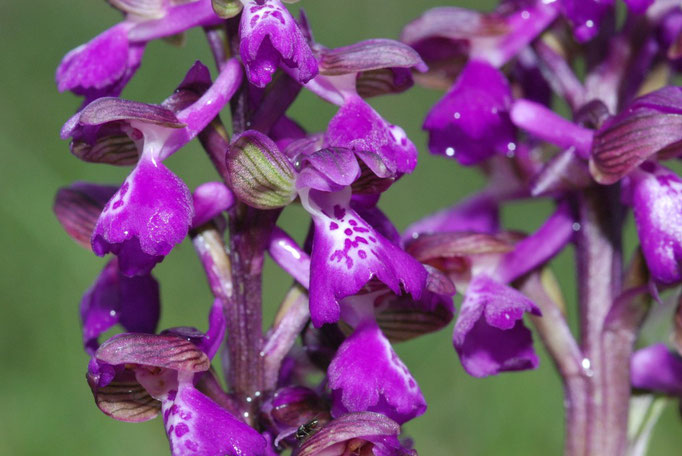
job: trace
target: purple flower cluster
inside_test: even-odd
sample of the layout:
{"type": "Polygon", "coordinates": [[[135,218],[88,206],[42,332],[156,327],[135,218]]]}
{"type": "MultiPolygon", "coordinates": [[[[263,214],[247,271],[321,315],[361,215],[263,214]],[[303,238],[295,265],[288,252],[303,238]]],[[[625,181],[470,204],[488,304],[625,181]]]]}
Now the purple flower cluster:
{"type": "MultiPolygon", "coordinates": [[[[507,0],[489,14],[449,6],[428,11],[405,27],[400,40],[371,39],[332,50],[315,41],[304,13],[296,20],[279,0],[110,0],[125,20],[65,56],[56,73],[57,87],[83,97],[82,105],[60,132],[74,155],[85,161],[133,168],[119,188],[79,182],[58,191],[54,211],[70,236],[99,256],[113,255],[80,304],[84,347],[90,358],[87,379],[99,409],[115,419],[137,423],[162,415],[172,455],[274,455],[291,448],[294,455],[417,455],[408,440],[400,440],[401,425],[426,412],[427,404],[416,381],[391,344],[444,328],[454,318],[453,294],[464,295],[451,338],[464,370],[475,378],[538,367],[538,360],[524,316],[533,322],[565,382],[567,406],[567,455],[621,455],[626,449],[631,350],[653,295],[682,281],[682,179],[660,162],[677,158],[682,150],[682,88],[668,85],[682,59],[682,9],[675,1],[628,1],[625,21],[617,24],[615,1],[507,0]],[[367,101],[367,97],[404,92],[415,83],[448,90],[423,120],[431,152],[484,171],[489,184],[462,202],[412,223],[402,235],[377,206],[382,193],[417,166],[417,149],[401,127],[387,122],[367,101]],[[215,78],[197,61],[169,97],[156,106],[119,97],[141,64],[147,42],[202,27],[218,67],[215,78]],[[157,331],[160,309],[159,288],[152,269],[188,237],[196,249],[214,297],[206,333],[188,326],[157,331]],[[577,252],[580,340],[573,336],[566,321],[562,295],[546,264],[571,243],[577,252]],[[163,163],[197,137],[223,182],[205,182],[193,191],[163,163]],[[554,213],[531,235],[506,230],[500,225],[499,208],[508,201],[544,197],[555,203],[554,213]],[[269,331],[261,333],[262,267],[266,251],[294,280],[269,331]],[[310,132],[286,114],[302,88],[339,108],[323,132],[310,132]],[[299,203],[310,216],[310,231],[301,246],[276,222],[282,209],[299,203]],[[622,266],[621,225],[631,207],[641,243],[627,269],[622,266]],[[226,388],[210,367],[222,345],[226,388]],[[100,336],[118,323],[127,331],[102,342],[100,336]],[[225,128],[218,114],[229,104],[233,128],[225,128]],[[552,111],[558,98],[568,107],[570,120],[552,111]]],[[[655,346],[632,357],[632,385],[681,396],[681,360],[655,346]]]]}

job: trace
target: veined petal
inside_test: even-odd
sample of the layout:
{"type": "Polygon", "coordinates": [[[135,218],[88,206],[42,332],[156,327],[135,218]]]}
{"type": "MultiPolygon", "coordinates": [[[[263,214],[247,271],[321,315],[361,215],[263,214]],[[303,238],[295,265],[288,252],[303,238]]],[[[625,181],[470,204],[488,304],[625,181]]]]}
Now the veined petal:
{"type": "Polygon", "coordinates": [[[418,53],[411,47],[397,41],[386,39],[373,39],[355,43],[351,45],[334,49],[320,49],[320,74],[327,75],[336,75],[361,72],[380,69],[397,67],[404,68],[418,67],[422,69],[426,68],[418,53]]]}
{"type": "Polygon", "coordinates": [[[467,373],[476,377],[484,377],[506,371],[533,369],[538,365],[539,360],[533,349],[531,333],[523,324],[522,318],[525,311],[540,316],[540,311],[536,305],[520,292],[497,282],[482,274],[473,279],[469,287],[454,328],[453,344],[467,373]]]}
{"type": "Polygon", "coordinates": [[[297,456],[343,456],[355,453],[355,454],[381,456],[415,456],[418,454],[413,450],[404,448],[397,439],[401,427],[392,420],[381,414],[371,412],[347,413],[330,422],[304,442],[295,454],[297,456]]]}
{"type": "Polygon", "coordinates": [[[651,156],[657,153],[668,155],[678,155],[682,150],[682,87],[668,86],[639,98],[632,102],[624,111],[608,120],[595,134],[590,162],[590,170],[597,181],[603,184],[611,184],[617,181],[651,156]]]}
{"type": "Polygon", "coordinates": [[[119,264],[122,272],[129,276],[139,275],[147,273],[170,252],[173,247],[184,239],[189,229],[194,214],[190,192],[186,185],[161,163],[143,158],[118,191],[106,205],[96,225],[92,240],[93,251],[100,256],[112,252],[119,257],[119,264]]]}
{"type": "Polygon", "coordinates": [[[153,398],[140,383],[136,380],[133,372],[129,370],[124,370],[114,373],[112,366],[105,364],[101,367],[94,358],[90,363],[87,375],[87,379],[97,406],[103,413],[117,420],[127,422],[141,422],[150,420],[156,417],[161,411],[161,402],[153,398]],[[111,379],[106,377],[112,375],[111,379]]]}
{"type": "Polygon", "coordinates": [[[306,83],[318,73],[317,62],[302,32],[291,15],[279,0],[267,0],[259,2],[252,0],[246,0],[244,4],[240,25],[240,54],[247,70],[247,75],[250,82],[258,87],[263,87],[268,84],[277,68],[283,65],[298,69],[297,78],[301,83],[306,83]]]}
{"type": "Polygon", "coordinates": [[[387,416],[400,424],[424,413],[426,409],[426,403],[416,382],[392,348],[389,342],[374,321],[369,320],[360,324],[351,336],[343,342],[328,369],[329,383],[334,401],[332,410],[333,416],[339,416],[347,412],[373,411],[387,416]]]}
{"type": "Polygon", "coordinates": [[[313,322],[316,326],[337,321],[340,315],[339,300],[357,293],[373,276],[385,283],[395,294],[402,294],[402,288],[416,299],[420,297],[425,283],[427,274],[423,266],[406,253],[379,234],[350,207],[351,188],[347,187],[341,191],[329,193],[306,189],[300,192],[302,204],[312,216],[315,226],[311,259],[310,298],[311,314],[313,322]]]}
{"type": "Polygon", "coordinates": [[[114,336],[103,343],[96,352],[95,356],[98,361],[114,366],[119,365],[134,364],[192,373],[207,371],[210,367],[210,359],[202,350],[186,338],[176,335],[163,335],[136,333],[125,333],[114,336]]]}
{"type": "Polygon", "coordinates": [[[265,456],[266,441],[257,431],[240,421],[195,388],[190,383],[180,382],[178,391],[170,391],[162,402],[164,423],[169,441],[172,456],[265,456]]]}
{"type": "Polygon", "coordinates": [[[379,155],[388,168],[393,172],[406,173],[412,172],[417,163],[417,150],[413,143],[408,139],[403,129],[396,125],[389,124],[368,104],[358,96],[350,96],[330,122],[325,137],[325,144],[330,147],[346,148],[355,151],[373,152],[379,155]]]}
{"type": "Polygon", "coordinates": [[[83,329],[83,341],[87,352],[93,354],[99,346],[98,339],[101,334],[119,322],[129,332],[154,333],[159,320],[160,310],[159,286],[156,280],[150,275],[145,275],[129,278],[120,273],[117,260],[113,259],[107,264],[94,284],[85,294],[81,302],[80,310],[83,329]]]}
{"type": "Polygon", "coordinates": [[[682,269],[680,265],[682,258],[682,180],[674,173],[666,168],[647,161],[637,170],[631,174],[632,194],[635,221],[643,253],[649,270],[653,278],[660,282],[668,284],[679,282],[682,278],[682,269]]]}
{"type": "Polygon", "coordinates": [[[112,186],[106,186],[84,182],[77,182],[67,187],[61,188],[57,193],[53,208],[55,215],[66,231],[76,242],[89,249],[91,248],[90,240],[97,221],[106,203],[118,189],[112,186]]]}

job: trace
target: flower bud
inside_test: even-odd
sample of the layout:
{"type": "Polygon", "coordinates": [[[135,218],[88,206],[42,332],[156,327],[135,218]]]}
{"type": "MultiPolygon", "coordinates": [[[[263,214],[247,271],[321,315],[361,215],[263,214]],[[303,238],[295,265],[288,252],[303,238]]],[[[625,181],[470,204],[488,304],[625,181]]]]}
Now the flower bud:
{"type": "Polygon", "coordinates": [[[296,196],[294,181],[294,169],[292,165],[272,140],[265,135],[254,130],[250,130],[239,135],[231,145],[227,155],[226,162],[232,190],[241,201],[250,206],[260,209],[272,209],[284,207],[293,201],[296,196]]]}

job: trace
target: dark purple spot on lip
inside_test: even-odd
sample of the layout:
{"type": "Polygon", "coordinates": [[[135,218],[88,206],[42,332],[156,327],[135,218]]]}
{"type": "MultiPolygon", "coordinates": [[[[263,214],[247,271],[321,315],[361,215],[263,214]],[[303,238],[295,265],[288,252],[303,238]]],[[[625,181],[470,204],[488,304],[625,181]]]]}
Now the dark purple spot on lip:
{"type": "Polygon", "coordinates": [[[362,260],[366,259],[367,255],[365,251],[363,250],[358,250],[358,255],[362,260]]]}
{"type": "Polygon", "coordinates": [[[367,240],[363,237],[359,236],[356,236],[355,240],[357,244],[358,243],[368,244],[367,240]]]}
{"type": "Polygon", "coordinates": [[[186,448],[190,450],[191,451],[198,451],[199,447],[198,448],[198,444],[191,440],[186,440],[185,443],[186,448]]]}
{"type": "Polygon", "coordinates": [[[119,192],[121,197],[123,197],[127,192],[129,188],[129,183],[127,182],[125,182],[121,188],[119,192]]]}
{"type": "Polygon", "coordinates": [[[345,215],[346,214],[346,210],[340,206],[339,205],[335,205],[333,209],[334,211],[334,217],[338,219],[342,219],[345,215]]]}
{"type": "Polygon", "coordinates": [[[375,238],[371,236],[370,235],[369,239],[372,243],[376,243],[377,242],[375,238]]]}
{"type": "Polygon", "coordinates": [[[180,423],[176,426],[175,431],[175,433],[177,437],[181,437],[185,434],[189,432],[189,427],[184,423],[180,423]]]}
{"type": "Polygon", "coordinates": [[[346,228],[344,231],[344,233],[348,236],[352,235],[353,231],[349,228],[346,228]]]}
{"type": "Polygon", "coordinates": [[[117,209],[123,205],[125,203],[121,200],[117,200],[119,201],[114,202],[112,206],[112,209],[117,209]]]}
{"type": "Polygon", "coordinates": [[[357,225],[357,221],[353,219],[352,219],[348,222],[351,226],[355,227],[357,225]]]}
{"type": "Polygon", "coordinates": [[[335,222],[332,221],[329,226],[329,230],[331,231],[335,230],[339,228],[339,225],[335,222]]]}
{"type": "Polygon", "coordinates": [[[363,233],[369,232],[369,229],[362,227],[355,227],[352,229],[356,232],[363,233]]]}

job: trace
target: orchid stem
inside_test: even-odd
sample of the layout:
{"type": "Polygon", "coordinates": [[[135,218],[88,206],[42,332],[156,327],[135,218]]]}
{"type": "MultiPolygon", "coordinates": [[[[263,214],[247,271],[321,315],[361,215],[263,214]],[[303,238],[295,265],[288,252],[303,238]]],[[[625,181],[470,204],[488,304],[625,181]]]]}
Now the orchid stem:
{"type": "MultiPolygon", "coordinates": [[[[614,391],[609,381],[613,381],[610,375],[606,375],[606,364],[604,347],[603,328],[613,302],[620,291],[622,274],[621,253],[622,209],[618,200],[618,186],[590,188],[579,194],[578,206],[580,229],[577,235],[577,248],[578,288],[582,352],[584,356],[581,365],[585,372],[588,390],[586,423],[579,425],[586,426],[587,432],[585,455],[595,456],[606,455],[620,456],[625,445],[627,422],[612,418],[621,411],[611,396],[617,394],[620,400],[627,403],[629,399],[629,389],[614,391]]],[[[575,428],[579,423],[572,423],[567,427],[575,428]]],[[[627,382],[628,378],[619,380],[627,382]]]]}

